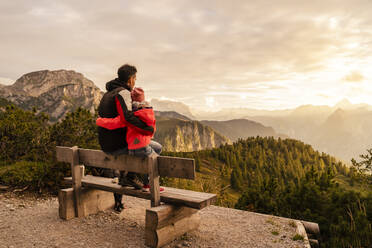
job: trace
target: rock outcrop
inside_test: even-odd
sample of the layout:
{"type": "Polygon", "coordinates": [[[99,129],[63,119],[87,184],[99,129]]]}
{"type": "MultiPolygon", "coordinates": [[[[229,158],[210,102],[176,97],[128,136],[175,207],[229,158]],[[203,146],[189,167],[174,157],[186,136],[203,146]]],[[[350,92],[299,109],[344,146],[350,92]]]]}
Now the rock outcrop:
{"type": "Polygon", "coordinates": [[[13,85],[0,87],[0,96],[8,100],[25,109],[32,109],[34,106],[39,111],[49,114],[51,121],[57,121],[64,117],[69,112],[79,107],[82,107],[88,109],[93,112],[98,105],[103,93],[92,81],[86,78],[80,73],[70,70],[58,70],[54,71],[44,70],[43,71],[39,71],[28,73],[19,78],[13,85]]]}
{"type": "Polygon", "coordinates": [[[231,143],[231,141],[227,138],[218,133],[208,126],[206,126],[197,121],[189,121],[180,119],[159,117],[161,118],[157,118],[157,131],[155,135],[154,139],[160,142],[163,146],[164,150],[169,151],[194,151],[198,150],[214,148],[226,143],[231,143]]]}

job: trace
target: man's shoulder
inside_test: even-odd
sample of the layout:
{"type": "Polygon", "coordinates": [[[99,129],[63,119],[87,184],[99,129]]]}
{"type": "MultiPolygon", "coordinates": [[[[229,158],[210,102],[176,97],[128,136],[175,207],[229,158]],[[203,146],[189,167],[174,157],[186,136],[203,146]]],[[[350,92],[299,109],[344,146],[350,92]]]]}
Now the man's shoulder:
{"type": "Polygon", "coordinates": [[[127,90],[123,87],[120,87],[116,88],[112,90],[107,91],[104,93],[104,97],[105,95],[109,96],[111,96],[109,95],[114,96],[120,94],[118,93],[124,90],[127,90]]]}
{"type": "Polygon", "coordinates": [[[124,88],[121,89],[123,90],[118,91],[118,95],[120,95],[127,103],[127,100],[130,100],[131,102],[131,95],[130,91],[124,88]]]}
{"type": "MultiPolygon", "coordinates": [[[[124,102],[127,108],[127,110],[132,111],[132,103],[131,94],[129,90],[125,89],[120,91],[119,91],[117,96],[120,96],[124,102]]],[[[120,102],[120,99],[119,100],[120,102]]]]}

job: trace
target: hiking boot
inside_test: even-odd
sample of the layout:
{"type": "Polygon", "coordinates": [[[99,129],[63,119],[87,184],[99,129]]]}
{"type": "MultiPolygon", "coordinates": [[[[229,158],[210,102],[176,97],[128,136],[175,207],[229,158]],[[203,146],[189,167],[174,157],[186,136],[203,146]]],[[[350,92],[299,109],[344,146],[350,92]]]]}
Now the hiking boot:
{"type": "Polygon", "coordinates": [[[119,183],[119,185],[124,186],[131,186],[135,188],[136,189],[141,189],[143,188],[143,184],[137,177],[133,178],[123,177],[124,178],[120,178],[119,183]]]}
{"type": "MultiPolygon", "coordinates": [[[[150,185],[147,184],[143,186],[142,191],[145,192],[150,192],[150,185]]],[[[160,192],[163,192],[164,190],[163,186],[162,188],[161,186],[159,189],[160,192]]]]}
{"type": "Polygon", "coordinates": [[[143,186],[142,191],[145,192],[150,192],[150,185],[147,184],[143,186]]]}
{"type": "Polygon", "coordinates": [[[123,204],[121,203],[115,203],[114,210],[118,212],[120,212],[125,208],[123,204]]]}

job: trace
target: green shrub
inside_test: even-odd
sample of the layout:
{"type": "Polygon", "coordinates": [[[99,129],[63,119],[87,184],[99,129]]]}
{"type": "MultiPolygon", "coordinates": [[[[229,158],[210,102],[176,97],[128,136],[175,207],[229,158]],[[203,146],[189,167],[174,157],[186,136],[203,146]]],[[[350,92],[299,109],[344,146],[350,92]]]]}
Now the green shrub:
{"type": "Polygon", "coordinates": [[[50,141],[50,137],[48,121],[48,117],[44,114],[36,114],[36,112],[30,111],[25,111],[13,105],[10,105],[5,108],[5,111],[0,111],[0,160],[12,163],[12,162],[21,160],[38,161],[47,161],[51,156],[54,146],[50,141]]]}
{"type": "Polygon", "coordinates": [[[69,167],[67,164],[61,163],[33,162],[29,161],[19,161],[7,166],[0,167],[0,183],[13,186],[19,186],[23,187],[28,186],[32,189],[42,190],[47,188],[55,192],[59,187],[62,181],[63,177],[69,175],[69,167]]]}
{"type": "Polygon", "coordinates": [[[56,123],[50,127],[50,137],[52,143],[58,146],[69,146],[67,147],[77,146],[81,148],[96,149],[100,149],[98,142],[98,134],[97,127],[95,123],[97,116],[93,115],[86,109],[79,108],[75,111],[67,114],[65,118],[60,122],[56,123]]]}
{"type": "Polygon", "coordinates": [[[277,230],[273,230],[271,233],[276,236],[280,234],[279,233],[277,230]]]}
{"type": "Polygon", "coordinates": [[[298,240],[303,241],[304,239],[304,237],[302,235],[298,234],[296,234],[292,239],[292,240],[297,241],[298,240]]]}

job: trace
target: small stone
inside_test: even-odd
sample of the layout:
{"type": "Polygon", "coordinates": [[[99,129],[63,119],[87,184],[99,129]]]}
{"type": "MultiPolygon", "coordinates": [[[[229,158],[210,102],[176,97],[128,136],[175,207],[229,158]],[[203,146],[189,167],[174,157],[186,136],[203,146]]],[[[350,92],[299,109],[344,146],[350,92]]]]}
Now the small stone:
{"type": "Polygon", "coordinates": [[[137,227],[137,223],[135,222],[130,224],[129,223],[129,227],[133,227],[131,228],[137,227]]]}
{"type": "Polygon", "coordinates": [[[182,244],[178,244],[174,247],[178,248],[182,248],[184,246],[182,244]]]}
{"type": "Polygon", "coordinates": [[[9,189],[9,187],[4,185],[0,185],[0,190],[4,190],[4,191],[9,189]]]}
{"type": "Polygon", "coordinates": [[[15,208],[11,208],[8,210],[12,211],[15,211],[15,208]]]}
{"type": "Polygon", "coordinates": [[[187,241],[183,241],[182,246],[185,247],[189,247],[190,245],[187,241]]]}

